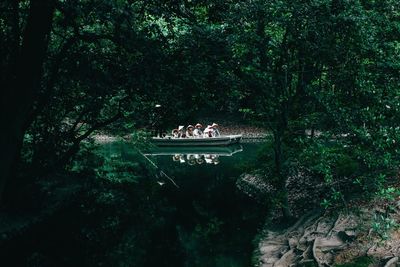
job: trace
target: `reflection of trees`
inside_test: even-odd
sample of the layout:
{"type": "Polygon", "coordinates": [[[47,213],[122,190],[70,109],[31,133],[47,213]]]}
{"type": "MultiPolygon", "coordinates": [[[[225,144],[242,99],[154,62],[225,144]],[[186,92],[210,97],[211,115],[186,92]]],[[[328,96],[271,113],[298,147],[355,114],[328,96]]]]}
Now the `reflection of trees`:
{"type": "Polygon", "coordinates": [[[213,154],[175,154],[175,155],[171,157],[174,162],[178,162],[182,164],[195,165],[200,165],[204,163],[209,164],[215,165],[219,164],[220,160],[219,159],[219,155],[213,154]]]}

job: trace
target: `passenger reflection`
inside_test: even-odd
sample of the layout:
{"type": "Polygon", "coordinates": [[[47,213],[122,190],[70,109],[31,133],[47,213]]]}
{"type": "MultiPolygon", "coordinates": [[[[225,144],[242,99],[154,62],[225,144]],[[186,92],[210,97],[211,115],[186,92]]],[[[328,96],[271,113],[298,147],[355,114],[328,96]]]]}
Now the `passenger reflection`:
{"type": "Polygon", "coordinates": [[[196,164],[196,160],[195,155],[191,154],[187,154],[187,160],[189,165],[194,165],[196,164]]]}
{"type": "Polygon", "coordinates": [[[212,164],[213,162],[213,155],[209,154],[205,154],[204,157],[206,163],[208,164],[212,164]]]}
{"type": "Polygon", "coordinates": [[[203,155],[197,154],[194,155],[197,165],[198,163],[199,165],[204,163],[203,155]]]}
{"type": "Polygon", "coordinates": [[[187,163],[188,165],[203,164],[204,162],[208,164],[212,164],[216,165],[220,163],[219,155],[213,154],[175,154],[172,158],[174,162],[178,162],[182,164],[187,163]]]}

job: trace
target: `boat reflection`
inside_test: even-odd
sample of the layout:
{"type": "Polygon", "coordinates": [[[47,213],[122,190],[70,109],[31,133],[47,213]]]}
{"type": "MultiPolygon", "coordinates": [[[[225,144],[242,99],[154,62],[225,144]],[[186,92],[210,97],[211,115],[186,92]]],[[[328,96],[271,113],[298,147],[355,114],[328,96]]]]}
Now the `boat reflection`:
{"type": "Polygon", "coordinates": [[[181,163],[187,163],[188,165],[203,164],[203,163],[216,165],[219,164],[219,155],[213,154],[174,154],[176,155],[172,156],[173,161],[181,163]]]}
{"type": "Polygon", "coordinates": [[[217,165],[220,161],[220,157],[229,157],[244,150],[241,145],[232,145],[223,147],[219,146],[211,147],[158,147],[143,154],[149,156],[171,156],[172,160],[177,163],[184,164],[193,165],[208,164],[217,165]]]}

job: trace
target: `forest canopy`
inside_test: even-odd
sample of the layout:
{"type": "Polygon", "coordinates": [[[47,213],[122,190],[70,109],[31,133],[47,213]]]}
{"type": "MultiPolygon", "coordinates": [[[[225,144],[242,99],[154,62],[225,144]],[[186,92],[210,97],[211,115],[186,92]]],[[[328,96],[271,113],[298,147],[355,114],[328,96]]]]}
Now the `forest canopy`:
{"type": "Polygon", "coordinates": [[[272,172],[279,177],[285,177],[293,164],[303,165],[319,173],[329,182],[344,174],[334,167],[345,158],[352,162],[354,179],[365,180],[390,173],[398,162],[400,94],[400,3],[395,0],[367,1],[363,0],[269,1],[252,0],[234,1],[185,0],[181,1],[146,1],[42,0],[20,1],[7,0],[0,3],[0,42],[1,130],[0,193],[6,185],[20,184],[58,170],[68,169],[82,142],[99,130],[108,130],[116,134],[127,134],[151,125],[155,104],[163,106],[166,127],[195,118],[212,114],[230,114],[266,128],[273,136],[273,157],[272,172]]]}

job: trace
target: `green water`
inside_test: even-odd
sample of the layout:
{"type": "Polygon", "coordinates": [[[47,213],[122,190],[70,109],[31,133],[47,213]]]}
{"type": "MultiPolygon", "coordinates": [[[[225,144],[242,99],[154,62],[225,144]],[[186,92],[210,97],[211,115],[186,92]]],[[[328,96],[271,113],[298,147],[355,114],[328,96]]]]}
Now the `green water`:
{"type": "Polygon", "coordinates": [[[139,161],[153,170],[150,177],[140,178],[134,186],[143,191],[148,193],[148,201],[155,206],[151,215],[158,226],[143,225],[138,221],[138,227],[142,227],[148,233],[144,236],[150,244],[144,248],[142,266],[216,266],[221,267],[238,266],[251,266],[251,258],[254,247],[252,242],[259,228],[264,221],[266,209],[236,188],[236,181],[241,173],[245,171],[248,165],[254,162],[260,144],[247,144],[226,148],[209,148],[202,150],[191,150],[166,148],[158,150],[144,151],[147,159],[139,154],[131,147],[125,144],[108,144],[103,146],[103,153],[108,157],[116,161],[135,162],[139,161]]]}

